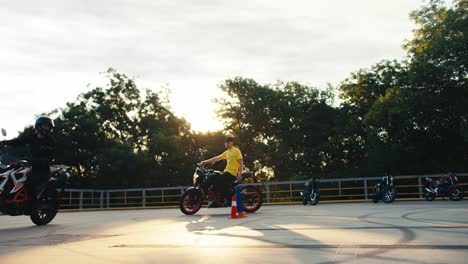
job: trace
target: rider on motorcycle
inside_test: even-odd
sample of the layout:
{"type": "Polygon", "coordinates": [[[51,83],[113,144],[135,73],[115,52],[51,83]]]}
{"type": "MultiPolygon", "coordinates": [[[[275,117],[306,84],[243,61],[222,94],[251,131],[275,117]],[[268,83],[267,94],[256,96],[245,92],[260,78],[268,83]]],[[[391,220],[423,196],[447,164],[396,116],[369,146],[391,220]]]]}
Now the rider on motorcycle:
{"type": "Polygon", "coordinates": [[[225,141],[225,147],[228,149],[220,155],[207,160],[202,161],[201,164],[212,164],[217,162],[221,160],[226,160],[227,164],[223,174],[218,175],[213,179],[215,188],[217,192],[221,194],[221,198],[222,197],[226,198],[226,201],[229,201],[232,194],[233,185],[236,178],[239,183],[242,179],[243,166],[244,168],[242,153],[238,148],[234,146],[234,137],[227,137],[225,141]]]}
{"type": "Polygon", "coordinates": [[[55,148],[55,140],[51,135],[54,124],[53,120],[49,116],[42,115],[36,119],[34,128],[35,132],[31,134],[11,140],[0,142],[3,145],[11,146],[24,145],[28,145],[32,157],[30,163],[32,167],[32,175],[27,180],[26,184],[28,189],[33,195],[33,199],[36,198],[37,189],[43,183],[48,182],[50,175],[50,166],[55,148]]]}

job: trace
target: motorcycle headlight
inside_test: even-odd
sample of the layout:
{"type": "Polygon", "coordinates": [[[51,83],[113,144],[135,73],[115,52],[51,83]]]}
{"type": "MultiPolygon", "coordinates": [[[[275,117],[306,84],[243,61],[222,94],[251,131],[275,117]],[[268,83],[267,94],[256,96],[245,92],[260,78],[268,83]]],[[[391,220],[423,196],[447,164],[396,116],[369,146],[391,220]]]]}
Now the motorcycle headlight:
{"type": "Polygon", "coordinates": [[[195,186],[196,181],[199,176],[196,172],[193,174],[193,183],[195,186]]]}

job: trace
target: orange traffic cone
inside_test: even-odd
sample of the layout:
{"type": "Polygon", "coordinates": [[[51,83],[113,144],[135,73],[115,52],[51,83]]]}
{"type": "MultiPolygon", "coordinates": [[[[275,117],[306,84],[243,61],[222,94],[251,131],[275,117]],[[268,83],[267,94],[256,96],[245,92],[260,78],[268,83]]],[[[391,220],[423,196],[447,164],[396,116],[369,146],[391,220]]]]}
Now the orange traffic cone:
{"type": "Polygon", "coordinates": [[[248,217],[243,213],[239,214],[237,208],[236,195],[233,195],[232,198],[231,214],[229,218],[230,219],[236,219],[248,217]]]}
{"type": "Polygon", "coordinates": [[[232,199],[231,214],[229,218],[230,219],[236,219],[240,218],[238,216],[237,204],[236,200],[236,196],[234,195],[233,194],[232,199]]]}

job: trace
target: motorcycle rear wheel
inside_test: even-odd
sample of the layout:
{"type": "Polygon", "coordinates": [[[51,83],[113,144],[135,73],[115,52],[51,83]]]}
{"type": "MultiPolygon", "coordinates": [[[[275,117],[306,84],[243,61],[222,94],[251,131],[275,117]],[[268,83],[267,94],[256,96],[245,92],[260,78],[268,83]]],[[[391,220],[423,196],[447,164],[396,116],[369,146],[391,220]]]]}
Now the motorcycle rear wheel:
{"type": "Polygon", "coordinates": [[[187,215],[192,215],[196,213],[201,209],[203,200],[202,198],[203,196],[200,191],[194,188],[189,188],[181,197],[179,203],[179,207],[182,212],[187,215]]]}
{"type": "Polygon", "coordinates": [[[319,201],[320,196],[319,193],[315,192],[313,193],[315,194],[311,194],[310,197],[310,204],[313,206],[317,205],[317,204],[319,201]]]}
{"type": "Polygon", "coordinates": [[[241,192],[243,205],[245,212],[250,213],[256,212],[262,206],[263,200],[261,192],[254,186],[244,186],[246,187],[242,187],[241,192]]]}
{"type": "Polygon", "coordinates": [[[59,208],[58,197],[58,192],[54,189],[52,189],[47,191],[42,198],[35,202],[31,211],[30,216],[31,221],[38,226],[46,225],[54,219],[58,212],[59,208]]]}
{"type": "Polygon", "coordinates": [[[459,201],[463,200],[463,195],[464,195],[463,191],[458,188],[454,188],[450,193],[449,195],[449,199],[453,201],[459,201]]]}
{"type": "Polygon", "coordinates": [[[389,191],[385,192],[382,198],[382,201],[385,203],[391,203],[395,200],[396,196],[395,191],[393,190],[387,190],[389,191]]]}

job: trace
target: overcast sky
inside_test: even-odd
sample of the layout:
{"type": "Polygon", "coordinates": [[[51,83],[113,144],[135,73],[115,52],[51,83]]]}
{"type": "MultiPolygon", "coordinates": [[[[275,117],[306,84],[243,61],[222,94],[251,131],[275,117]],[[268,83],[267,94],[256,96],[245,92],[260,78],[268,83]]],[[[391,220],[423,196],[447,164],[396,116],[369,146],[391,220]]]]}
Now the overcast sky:
{"type": "Polygon", "coordinates": [[[291,0],[287,1],[257,0],[218,1],[198,0],[116,0],[46,1],[0,0],[0,126],[8,129],[11,137],[25,126],[33,122],[36,115],[64,105],[92,87],[101,80],[100,72],[112,67],[134,78],[142,88],[158,89],[167,83],[172,90],[172,106],[178,115],[185,116],[197,130],[216,129],[220,124],[214,119],[212,99],[221,95],[216,86],[225,79],[236,76],[252,77],[262,82],[294,80],[321,87],[328,83],[337,84],[360,67],[367,67],[383,59],[403,58],[404,52],[401,47],[405,39],[409,39],[414,25],[407,15],[424,3],[420,0],[291,0]]]}

